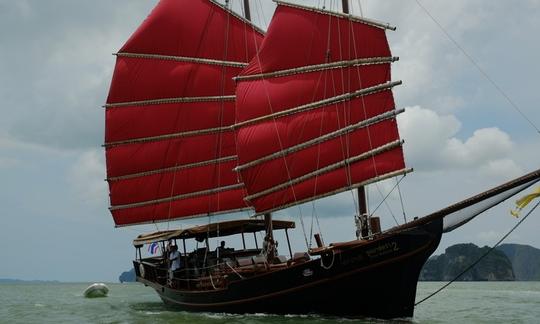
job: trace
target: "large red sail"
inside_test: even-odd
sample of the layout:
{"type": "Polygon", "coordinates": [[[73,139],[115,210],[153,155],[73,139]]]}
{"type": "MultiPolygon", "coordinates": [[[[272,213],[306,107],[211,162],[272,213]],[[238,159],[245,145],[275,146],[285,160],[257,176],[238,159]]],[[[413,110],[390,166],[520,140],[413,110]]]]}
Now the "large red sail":
{"type": "Polygon", "coordinates": [[[246,208],[244,186],[232,170],[237,164],[235,141],[231,126],[234,122],[234,78],[254,55],[263,35],[258,29],[215,2],[206,0],[162,0],[119,52],[106,106],[106,127],[105,140],[107,167],[107,178],[110,189],[111,212],[117,226],[207,215],[232,211],[246,208]]]}
{"type": "Polygon", "coordinates": [[[260,214],[332,194],[406,172],[395,116],[399,111],[395,110],[391,88],[401,82],[391,82],[390,63],[396,60],[391,55],[385,32],[389,26],[351,16],[278,2],[278,6],[259,52],[237,79],[237,147],[239,158],[238,169],[248,192],[247,199],[260,214]]]}

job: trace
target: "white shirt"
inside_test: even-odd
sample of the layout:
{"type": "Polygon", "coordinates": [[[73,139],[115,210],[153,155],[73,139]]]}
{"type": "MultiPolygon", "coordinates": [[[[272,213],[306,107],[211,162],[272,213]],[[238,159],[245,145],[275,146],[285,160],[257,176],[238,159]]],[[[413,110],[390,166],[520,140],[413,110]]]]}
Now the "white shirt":
{"type": "Polygon", "coordinates": [[[180,258],[180,254],[178,251],[174,251],[170,253],[170,259],[173,260],[171,266],[171,270],[174,271],[180,268],[181,264],[180,258]]]}

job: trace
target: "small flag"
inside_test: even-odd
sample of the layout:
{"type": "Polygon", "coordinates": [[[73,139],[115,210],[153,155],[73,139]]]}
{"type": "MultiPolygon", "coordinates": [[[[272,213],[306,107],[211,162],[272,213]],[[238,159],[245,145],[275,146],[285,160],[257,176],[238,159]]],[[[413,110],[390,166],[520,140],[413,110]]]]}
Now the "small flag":
{"type": "Polygon", "coordinates": [[[514,210],[510,210],[511,215],[512,215],[517,218],[522,209],[526,207],[530,202],[536,198],[540,197],[540,187],[537,187],[533,192],[522,197],[515,202],[516,204],[516,209],[514,210]]]}
{"type": "Polygon", "coordinates": [[[152,254],[155,254],[158,250],[159,246],[157,242],[155,242],[151,243],[148,247],[148,252],[152,254]]]}

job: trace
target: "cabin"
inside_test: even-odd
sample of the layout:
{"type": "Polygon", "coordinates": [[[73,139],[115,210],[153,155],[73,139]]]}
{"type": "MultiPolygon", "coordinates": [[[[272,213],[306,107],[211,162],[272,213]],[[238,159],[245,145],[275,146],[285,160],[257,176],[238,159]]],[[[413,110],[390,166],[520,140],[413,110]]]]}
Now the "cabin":
{"type": "Polygon", "coordinates": [[[207,290],[225,288],[230,282],[247,278],[265,272],[277,270],[311,260],[307,253],[292,253],[289,237],[288,230],[295,228],[295,223],[291,221],[272,220],[272,230],[284,230],[287,241],[289,256],[279,255],[269,255],[263,246],[266,242],[258,242],[256,233],[266,231],[267,225],[263,219],[245,219],[213,223],[184,229],[168,230],[139,235],[133,242],[136,252],[136,257],[133,262],[138,281],[143,282],[147,281],[179,290],[207,290]],[[242,248],[211,249],[208,242],[209,238],[228,237],[240,234],[242,241],[242,248]],[[176,245],[181,256],[181,268],[175,272],[170,271],[167,248],[168,244],[176,245]],[[157,256],[143,258],[141,250],[146,245],[155,243],[159,244],[159,252],[157,256]],[[195,240],[201,247],[188,251],[186,245],[186,240],[195,240]],[[253,236],[255,248],[247,248],[246,243],[246,236],[253,236]]]}

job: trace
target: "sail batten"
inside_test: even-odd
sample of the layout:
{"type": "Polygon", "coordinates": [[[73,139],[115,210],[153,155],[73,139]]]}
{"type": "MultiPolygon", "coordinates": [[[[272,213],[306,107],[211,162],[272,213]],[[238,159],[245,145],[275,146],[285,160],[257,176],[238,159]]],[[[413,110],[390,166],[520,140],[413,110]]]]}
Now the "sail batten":
{"type": "Polygon", "coordinates": [[[359,161],[368,159],[374,156],[401,146],[403,143],[402,139],[384,145],[356,156],[351,157],[339,162],[323,167],[297,178],[291,179],[289,181],[277,185],[260,192],[255,193],[245,197],[245,199],[249,201],[274,192],[283,189],[329,172],[335,170],[346,167],[348,165],[355,163],[359,161]]]}
{"type": "Polygon", "coordinates": [[[389,63],[399,60],[399,57],[374,57],[372,58],[365,58],[343,61],[305,66],[271,72],[259,74],[240,76],[233,78],[236,81],[256,80],[261,79],[285,76],[302,73],[309,72],[322,71],[330,69],[334,69],[344,67],[348,67],[365,65],[389,63]]]}
{"type": "Polygon", "coordinates": [[[235,101],[235,95],[223,95],[221,96],[215,96],[193,97],[185,97],[167,98],[163,98],[143,100],[128,102],[123,102],[109,103],[104,105],[105,108],[127,107],[134,106],[157,105],[161,104],[184,103],[202,102],[217,101],[235,101]]]}
{"type": "Polygon", "coordinates": [[[192,214],[187,216],[172,216],[168,218],[161,219],[149,220],[144,217],[140,217],[141,221],[134,221],[132,217],[125,217],[124,215],[120,215],[116,217],[117,221],[114,227],[118,228],[136,225],[145,225],[152,224],[163,223],[180,220],[192,219],[204,217],[208,217],[234,213],[249,212],[253,211],[251,207],[244,207],[242,208],[232,209],[213,212],[209,212],[196,214],[192,214]]]}
{"type": "Polygon", "coordinates": [[[232,131],[232,126],[226,126],[224,127],[220,127],[196,130],[177,133],[154,136],[139,138],[129,139],[120,141],[110,142],[104,144],[105,147],[109,147],[139,143],[143,143],[156,141],[160,141],[177,138],[187,137],[200,135],[204,135],[218,133],[228,132],[232,131]]]}
{"type": "Polygon", "coordinates": [[[304,105],[284,110],[263,116],[237,123],[232,127],[237,128],[249,125],[287,116],[320,108],[352,99],[377,93],[402,84],[402,81],[393,81],[362,89],[357,90],[351,93],[347,93],[321,100],[316,102],[312,102],[304,105]]]}
{"type": "Polygon", "coordinates": [[[339,188],[335,190],[311,196],[307,198],[297,200],[293,202],[276,207],[258,211],[254,216],[259,216],[266,213],[269,213],[298,205],[317,200],[338,194],[364,186],[399,176],[403,176],[414,171],[411,167],[398,170],[383,174],[365,181],[354,183],[350,185],[339,188]]]}
{"type": "Polygon", "coordinates": [[[234,126],[238,151],[238,171],[248,194],[245,199],[260,213],[277,210],[347,190],[357,184],[365,184],[382,179],[381,175],[403,174],[399,170],[406,170],[395,117],[401,111],[395,109],[392,88],[402,83],[391,79],[391,63],[398,59],[391,54],[385,33],[386,25],[372,24],[368,21],[350,16],[278,1],[278,6],[258,54],[236,79],[236,122],[234,126]]]}
{"type": "Polygon", "coordinates": [[[120,52],[113,54],[117,56],[132,58],[153,59],[168,60],[184,62],[198,63],[232,67],[243,68],[249,64],[246,62],[238,62],[209,59],[194,57],[189,57],[169,55],[156,54],[146,53],[136,53],[120,52]]]}
{"type": "Polygon", "coordinates": [[[236,161],[238,156],[234,155],[232,156],[228,156],[221,158],[192,163],[179,165],[173,167],[157,169],[138,173],[128,174],[126,175],[107,178],[106,181],[116,181],[129,179],[141,177],[151,175],[162,173],[173,172],[175,171],[204,166],[223,162],[236,161]]]}
{"type": "Polygon", "coordinates": [[[296,3],[292,3],[280,0],[272,0],[279,5],[292,7],[295,8],[315,12],[321,14],[332,16],[343,19],[346,19],[354,22],[363,23],[375,27],[383,29],[396,30],[396,27],[389,25],[391,24],[379,22],[375,20],[361,17],[350,14],[320,9],[301,5],[296,3]]]}
{"type": "Polygon", "coordinates": [[[352,132],[361,128],[363,128],[388,119],[395,118],[395,116],[405,111],[405,109],[400,109],[398,110],[390,111],[365,120],[355,124],[351,125],[302,143],[271,154],[245,164],[237,166],[235,171],[241,171],[267,161],[285,156],[306,148],[352,132]]]}
{"type": "Polygon", "coordinates": [[[240,183],[240,184],[229,185],[227,186],[214,188],[202,191],[173,196],[164,198],[151,200],[147,201],[143,201],[135,203],[119,205],[112,205],[109,210],[115,210],[131,208],[144,206],[156,204],[189,198],[217,193],[234,189],[238,189],[243,188],[244,185],[240,183]]]}
{"type": "Polygon", "coordinates": [[[250,208],[243,199],[246,194],[244,185],[233,170],[237,159],[234,135],[232,127],[235,121],[235,82],[231,79],[238,75],[255,54],[264,36],[260,30],[219,3],[211,0],[160,0],[152,12],[121,48],[116,52],[116,64],[105,108],[106,119],[104,148],[106,148],[107,178],[110,191],[110,210],[117,226],[156,222],[224,213],[250,208]]]}

